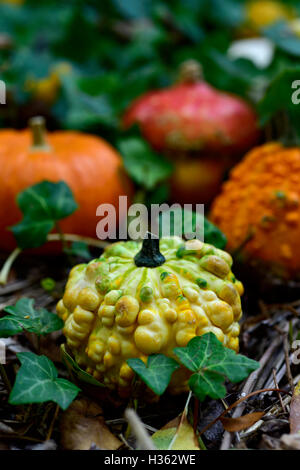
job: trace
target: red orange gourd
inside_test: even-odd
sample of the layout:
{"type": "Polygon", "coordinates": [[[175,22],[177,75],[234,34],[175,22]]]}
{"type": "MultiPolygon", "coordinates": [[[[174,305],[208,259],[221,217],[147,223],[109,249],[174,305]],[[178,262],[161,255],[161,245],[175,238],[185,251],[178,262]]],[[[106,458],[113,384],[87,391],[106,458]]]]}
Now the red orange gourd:
{"type": "Polygon", "coordinates": [[[123,125],[126,129],[135,124],[139,125],[142,134],[154,149],[162,153],[175,162],[174,172],[171,182],[171,197],[174,201],[184,203],[209,203],[218,192],[225,173],[232,165],[238,157],[258,142],[259,136],[256,114],[250,105],[237,96],[217,90],[203,80],[200,65],[196,62],[191,60],[184,63],[181,68],[179,82],[168,88],[149,92],[135,100],[126,112],[123,118],[123,125]]]}
{"type": "Polygon", "coordinates": [[[126,129],[136,123],[140,126],[141,132],[151,145],[159,151],[170,151],[174,152],[201,151],[207,154],[214,153],[231,155],[243,153],[256,143],[259,133],[257,128],[256,115],[251,106],[237,96],[217,90],[207,83],[201,77],[201,70],[196,62],[188,61],[183,64],[179,82],[169,88],[149,92],[135,100],[125,114],[123,120],[126,129]]]}

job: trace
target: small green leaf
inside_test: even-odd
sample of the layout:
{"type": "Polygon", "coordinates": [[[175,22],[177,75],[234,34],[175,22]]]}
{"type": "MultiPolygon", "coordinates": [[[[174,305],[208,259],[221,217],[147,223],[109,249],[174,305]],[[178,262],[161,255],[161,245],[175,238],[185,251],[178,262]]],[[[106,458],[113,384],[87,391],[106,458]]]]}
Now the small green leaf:
{"type": "Polygon", "coordinates": [[[173,359],[165,356],[161,354],[156,354],[148,356],[147,366],[141,359],[137,358],[128,359],[127,363],[148,386],[150,388],[158,395],[162,395],[165,391],[169,384],[172,375],[175,370],[179,368],[178,363],[173,359]]]}
{"type": "Polygon", "coordinates": [[[65,411],[75,398],[80,390],[77,386],[65,379],[58,378],[58,373],[52,361],[45,356],[39,356],[30,352],[17,353],[17,356],[21,363],[21,366],[17,374],[15,383],[9,397],[9,404],[18,405],[32,403],[41,403],[49,401],[54,401],[65,411]]]}
{"type": "Polygon", "coordinates": [[[22,332],[23,330],[22,326],[8,316],[7,316],[0,319],[0,338],[4,338],[15,335],[22,332]]]}
{"type": "Polygon", "coordinates": [[[189,380],[189,386],[190,388],[198,398],[201,402],[205,400],[206,396],[216,399],[225,397],[226,393],[226,389],[224,385],[225,377],[221,375],[209,370],[202,374],[198,373],[192,375],[189,380]]]}
{"type": "Polygon", "coordinates": [[[47,292],[51,292],[55,289],[56,285],[56,281],[53,279],[49,277],[45,278],[43,278],[40,283],[41,287],[47,292]]]}
{"type": "Polygon", "coordinates": [[[204,224],[205,242],[212,245],[216,247],[216,248],[223,249],[225,248],[227,243],[227,239],[224,233],[217,227],[205,217],[204,218],[204,224]]]}
{"type": "Polygon", "coordinates": [[[281,110],[298,110],[297,105],[294,104],[292,100],[292,93],[296,90],[292,88],[293,82],[299,80],[300,67],[297,63],[296,65],[286,67],[275,75],[269,86],[264,94],[263,99],[259,102],[258,109],[261,121],[261,124],[265,124],[275,113],[281,110]]]}
{"type": "Polygon", "coordinates": [[[39,309],[34,309],[34,299],[22,298],[13,306],[8,306],[3,309],[6,312],[10,314],[0,319],[0,337],[6,337],[14,335],[21,332],[24,329],[29,332],[39,335],[45,335],[63,328],[63,321],[55,314],[50,312],[43,308],[39,309]]]}
{"type": "Polygon", "coordinates": [[[245,19],[244,5],[236,0],[210,0],[209,4],[210,6],[209,15],[212,21],[213,21],[218,25],[227,26],[228,28],[232,28],[236,27],[241,24],[245,19]]]}
{"type": "Polygon", "coordinates": [[[125,2],[121,0],[112,0],[113,5],[116,7],[117,11],[121,13],[125,18],[130,19],[146,18],[150,15],[151,11],[151,0],[126,0],[125,2]]]}
{"type": "Polygon", "coordinates": [[[300,39],[291,29],[288,23],[284,21],[279,21],[263,30],[264,35],[275,43],[278,48],[287,53],[300,58],[300,39]]]}
{"type": "Polygon", "coordinates": [[[26,189],[17,195],[17,203],[24,216],[23,220],[18,224],[12,227],[11,229],[17,241],[18,246],[22,249],[38,247],[45,243],[49,232],[54,228],[56,222],[72,214],[78,207],[74,199],[71,191],[67,184],[62,181],[55,183],[47,181],[43,181],[26,189]]]}
{"type": "Polygon", "coordinates": [[[175,208],[174,210],[166,211],[159,214],[159,236],[162,237],[165,235],[184,235],[186,227],[191,228],[192,232],[195,233],[197,238],[203,239],[203,229],[204,231],[204,241],[220,249],[224,249],[227,243],[226,236],[213,224],[205,217],[193,211],[180,209],[181,208],[175,208]]]}
{"type": "Polygon", "coordinates": [[[185,348],[175,348],[174,352],[182,364],[194,373],[190,378],[189,383],[190,388],[202,402],[207,395],[213,398],[221,398],[225,396],[226,390],[223,384],[226,377],[232,382],[235,383],[244,379],[253,371],[257,369],[260,365],[259,363],[242,355],[236,353],[232,350],[225,347],[216,337],[212,332],[207,334],[193,338],[185,348]]]}
{"type": "Polygon", "coordinates": [[[125,168],[134,181],[143,187],[147,190],[152,190],[160,183],[166,180],[172,173],[173,169],[173,165],[162,156],[157,154],[152,151],[146,142],[141,139],[132,137],[120,141],[118,146],[123,157],[125,168]]]}
{"type": "Polygon", "coordinates": [[[74,256],[76,256],[89,260],[93,259],[87,244],[83,242],[72,242],[71,247],[64,250],[67,254],[74,256]]]}
{"type": "Polygon", "coordinates": [[[47,220],[43,221],[35,220],[29,217],[25,216],[21,222],[11,228],[18,245],[21,249],[32,248],[38,247],[44,244],[46,241],[48,233],[53,229],[54,225],[52,221],[47,220]]]}
{"type": "Polygon", "coordinates": [[[95,386],[101,387],[105,387],[105,385],[100,382],[92,376],[92,375],[81,369],[71,356],[66,350],[66,348],[64,344],[61,345],[62,360],[66,367],[73,373],[74,373],[78,380],[95,386]]]}

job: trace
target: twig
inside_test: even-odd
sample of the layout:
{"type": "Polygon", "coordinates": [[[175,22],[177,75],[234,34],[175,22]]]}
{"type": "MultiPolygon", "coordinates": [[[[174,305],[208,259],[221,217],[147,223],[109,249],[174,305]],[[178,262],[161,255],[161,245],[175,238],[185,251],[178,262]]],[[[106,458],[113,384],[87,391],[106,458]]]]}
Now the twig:
{"type": "Polygon", "coordinates": [[[284,345],[284,351],[286,366],[286,371],[288,379],[289,384],[292,392],[294,391],[294,386],[293,379],[290,366],[289,355],[289,347],[287,334],[285,334],[283,339],[284,345]]]}
{"type": "Polygon", "coordinates": [[[126,409],[124,414],[135,436],[140,450],[155,450],[156,448],[152,440],[146,430],[142,422],[135,411],[132,409],[126,409]]]}
{"type": "MultiPolygon", "coordinates": [[[[232,409],[236,407],[239,404],[251,397],[261,393],[269,392],[270,391],[283,393],[292,396],[292,394],[291,393],[286,391],[286,390],[274,388],[266,388],[264,389],[257,390],[253,392],[252,392],[236,401],[232,404],[226,409],[217,417],[212,421],[209,423],[201,430],[200,435],[201,435],[206,432],[209,428],[222,418],[226,414],[232,409]]],[[[223,450],[225,449],[220,449],[223,450]]]]}
{"type": "MultiPolygon", "coordinates": [[[[100,248],[105,248],[109,243],[101,240],[97,240],[89,237],[83,237],[78,235],[70,234],[63,234],[58,226],[56,227],[61,233],[52,233],[47,236],[47,241],[50,242],[61,241],[65,247],[66,242],[74,242],[78,241],[87,243],[88,245],[100,248]]],[[[0,274],[0,284],[5,285],[7,282],[8,276],[13,263],[22,251],[18,246],[9,256],[2,267],[0,274]]]]}
{"type": "Polygon", "coordinates": [[[43,443],[44,441],[40,439],[28,436],[23,436],[15,433],[9,434],[1,434],[0,432],[0,438],[5,439],[10,439],[25,440],[39,443],[43,443]]]}
{"type": "Polygon", "coordinates": [[[195,433],[197,431],[197,427],[199,414],[199,401],[197,397],[194,397],[194,405],[193,422],[193,427],[195,433]]]}
{"type": "Polygon", "coordinates": [[[135,450],[128,442],[124,436],[122,435],[124,434],[119,434],[118,436],[122,441],[126,447],[127,447],[131,450],[135,450]]]}
{"type": "Polygon", "coordinates": [[[4,383],[9,393],[10,393],[12,388],[6,372],[4,365],[0,363],[0,374],[2,377],[4,383]]]}
{"type": "MultiPolygon", "coordinates": [[[[277,338],[269,347],[265,352],[262,357],[260,361],[260,367],[257,371],[252,372],[246,381],[241,393],[241,397],[247,395],[252,391],[259,376],[265,366],[268,362],[273,353],[279,345],[281,341],[281,338],[277,338]]],[[[232,436],[230,432],[225,431],[222,443],[220,449],[225,450],[229,448],[231,443],[232,436]]],[[[232,416],[233,418],[237,418],[241,416],[245,408],[245,404],[243,404],[238,408],[236,408],[232,416]]]]}
{"type": "MultiPolygon", "coordinates": [[[[89,245],[92,246],[100,248],[104,248],[109,245],[109,243],[102,240],[92,239],[94,238],[89,237],[85,237],[73,234],[64,234],[64,237],[65,241],[70,242],[75,242],[79,241],[80,242],[84,242],[89,245]]],[[[60,241],[61,239],[59,234],[55,233],[48,234],[47,241],[51,242],[54,241],[60,241]]]]}
{"type": "Polygon", "coordinates": [[[168,450],[171,450],[174,443],[178,436],[178,433],[181,426],[183,422],[187,415],[188,408],[190,400],[192,396],[192,392],[190,390],[184,409],[181,418],[174,436],[173,437],[168,447],[168,450]]]}
{"type": "Polygon", "coordinates": [[[62,230],[58,221],[57,220],[55,224],[56,231],[57,231],[59,236],[59,240],[61,241],[63,249],[63,251],[66,251],[67,247],[67,242],[65,238],[65,236],[62,230]]]}
{"type": "Polygon", "coordinates": [[[54,426],[56,420],[59,412],[59,405],[56,405],[56,407],[53,418],[50,425],[49,430],[47,434],[46,441],[51,439],[49,438],[51,438],[54,426]]]}
{"type": "Polygon", "coordinates": [[[7,280],[11,267],[15,260],[21,252],[22,250],[18,247],[14,249],[14,250],[9,256],[5,262],[1,270],[0,275],[0,284],[1,284],[5,285],[7,282],[7,280]]]}
{"type": "MultiPolygon", "coordinates": [[[[274,367],[272,371],[274,383],[275,388],[279,388],[278,385],[277,379],[276,376],[276,372],[277,372],[275,368],[274,367]]],[[[282,398],[280,393],[278,391],[278,396],[282,410],[283,410],[284,413],[285,411],[285,409],[282,398]]]]}

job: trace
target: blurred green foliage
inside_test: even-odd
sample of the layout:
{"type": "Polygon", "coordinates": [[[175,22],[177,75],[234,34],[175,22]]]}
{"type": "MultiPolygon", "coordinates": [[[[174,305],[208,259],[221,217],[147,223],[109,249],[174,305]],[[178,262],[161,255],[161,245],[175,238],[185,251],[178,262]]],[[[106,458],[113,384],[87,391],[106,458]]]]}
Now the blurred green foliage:
{"type": "MultiPolygon", "coordinates": [[[[279,104],[274,87],[264,95],[270,84],[289,69],[297,76],[300,65],[300,38],[291,29],[288,23],[280,21],[263,29],[260,34],[270,39],[275,45],[275,54],[272,62],[266,69],[259,69],[248,59],[231,59],[228,50],[233,41],[243,36],[241,32],[246,20],[246,0],[106,0],[71,0],[64,2],[53,0],[26,0],[20,5],[12,5],[9,0],[1,0],[0,5],[0,78],[6,82],[8,91],[8,105],[0,107],[0,127],[26,127],[28,118],[37,114],[46,115],[48,128],[71,128],[95,133],[102,136],[115,145],[124,137],[119,118],[132,100],[146,91],[170,85],[175,81],[178,67],[184,60],[193,58],[201,62],[206,80],[217,88],[238,94],[249,100],[257,101],[264,96],[264,101],[257,106],[264,125],[272,116],[273,108],[290,107],[291,84],[285,79],[280,86],[289,87],[284,91],[285,101],[279,104]]],[[[300,14],[300,4],[298,0],[287,0],[284,4],[290,4],[300,14]]],[[[294,121],[300,111],[294,107],[292,111],[294,121]]]]}
{"type": "Polygon", "coordinates": [[[34,93],[28,92],[28,80],[36,80],[49,77],[54,67],[63,62],[68,62],[71,67],[69,72],[60,76],[62,84],[58,91],[59,96],[49,106],[43,105],[49,116],[50,125],[65,128],[76,128],[106,134],[113,140],[119,126],[119,116],[130,102],[138,95],[150,89],[166,86],[175,80],[178,66],[184,59],[195,58],[203,64],[205,78],[216,87],[247,96],[254,81],[260,76],[267,83],[283,64],[300,56],[299,38],[290,37],[288,42],[279,40],[275,27],[266,29],[266,36],[277,39],[279,56],[281,50],[294,57],[279,58],[266,70],[260,71],[249,60],[230,60],[227,55],[228,47],[237,36],[237,29],[245,20],[245,2],[241,0],[173,0],[166,2],[159,0],[109,0],[105,2],[94,0],[71,0],[67,2],[26,0],[20,7],[5,2],[0,4],[0,36],[8,35],[12,47],[0,48],[0,76],[8,85],[11,104],[6,114],[3,110],[1,125],[23,126],[28,115],[38,111],[38,104],[43,107],[41,103],[32,103],[34,93]]]}

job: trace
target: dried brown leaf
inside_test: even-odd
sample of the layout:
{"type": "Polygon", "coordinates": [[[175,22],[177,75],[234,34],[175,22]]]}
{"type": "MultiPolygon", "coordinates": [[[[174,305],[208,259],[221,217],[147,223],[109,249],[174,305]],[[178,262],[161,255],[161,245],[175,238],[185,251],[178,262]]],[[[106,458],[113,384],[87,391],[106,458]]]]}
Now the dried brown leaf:
{"type": "Polygon", "coordinates": [[[65,412],[63,413],[61,421],[61,443],[64,448],[70,450],[89,450],[94,443],[99,449],[114,450],[119,448],[122,443],[112,434],[105,424],[102,414],[102,410],[98,404],[90,400],[83,398],[84,399],[75,400],[65,412]]]}
{"type": "Polygon", "coordinates": [[[280,440],[281,448],[287,450],[300,450],[300,434],[283,434],[280,440]]]}
{"type": "Polygon", "coordinates": [[[221,421],[225,430],[231,432],[236,432],[247,429],[248,428],[257,422],[264,414],[264,412],[254,412],[242,416],[237,418],[230,418],[224,417],[220,418],[221,421]]]}

